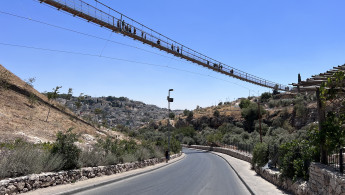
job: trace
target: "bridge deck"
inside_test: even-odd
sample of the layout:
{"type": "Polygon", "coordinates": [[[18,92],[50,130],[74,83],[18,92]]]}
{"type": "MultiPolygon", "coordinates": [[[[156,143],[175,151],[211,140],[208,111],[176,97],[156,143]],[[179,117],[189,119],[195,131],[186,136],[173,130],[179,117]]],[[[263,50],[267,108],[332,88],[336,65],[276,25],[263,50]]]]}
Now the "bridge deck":
{"type": "Polygon", "coordinates": [[[232,67],[199,53],[159,33],[128,17],[97,1],[100,5],[106,7],[110,13],[106,13],[106,12],[81,0],[38,0],[42,3],[45,3],[58,9],[79,17],[88,21],[109,29],[114,32],[119,33],[132,38],[176,56],[200,65],[217,72],[254,84],[264,87],[285,91],[289,91],[289,87],[287,86],[272,82],[262,78],[257,77],[232,67]],[[114,15],[110,15],[111,11],[114,15]],[[125,21],[126,18],[129,22],[125,21]]]}

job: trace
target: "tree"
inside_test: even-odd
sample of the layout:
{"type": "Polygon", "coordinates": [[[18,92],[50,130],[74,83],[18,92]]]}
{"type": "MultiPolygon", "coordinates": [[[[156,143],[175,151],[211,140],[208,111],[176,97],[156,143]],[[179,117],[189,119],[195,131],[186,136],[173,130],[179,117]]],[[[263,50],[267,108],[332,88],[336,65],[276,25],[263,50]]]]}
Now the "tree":
{"type": "Polygon", "coordinates": [[[214,117],[219,117],[220,116],[220,112],[217,110],[215,110],[213,114],[214,117]]]}
{"type": "MultiPolygon", "coordinates": [[[[259,115],[258,110],[258,105],[255,103],[250,103],[250,105],[242,110],[241,114],[242,116],[245,120],[245,128],[250,132],[252,132],[253,131],[254,123],[255,120],[258,120],[259,115]]],[[[266,111],[264,110],[262,106],[260,106],[260,109],[261,115],[265,114],[266,111]]]]}
{"type": "Polygon", "coordinates": [[[51,101],[57,98],[59,91],[60,88],[62,88],[62,86],[57,86],[55,89],[54,87],[52,92],[48,92],[47,94],[48,100],[50,103],[50,104],[47,116],[46,121],[47,122],[50,112],[52,102],[51,101]]]}
{"type": "Polygon", "coordinates": [[[77,99],[76,103],[75,101],[75,107],[76,105],[77,109],[81,109],[80,108],[82,105],[82,103],[81,103],[84,99],[83,93],[81,93],[77,99]]]}
{"type": "Polygon", "coordinates": [[[266,93],[262,93],[260,99],[261,102],[267,102],[272,96],[272,94],[268,92],[264,92],[266,93]]]}
{"type": "Polygon", "coordinates": [[[171,112],[169,114],[169,118],[172,119],[176,118],[175,117],[175,113],[171,112]]]}
{"type": "Polygon", "coordinates": [[[239,105],[239,106],[241,109],[246,108],[251,104],[249,103],[251,103],[249,99],[242,99],[239,105]]]}
{"type": "Polygon", "coordinates": [[[183,111],[184,116],[188,116],[188,115],[190,111],[186,109],[183,111]]]}
{"type": "Polygon", "coordinates": [[[273,95],[277,95],[281,93],[276,89],[274,89],[272,93],[273,95]]]}
{"type": "Polygon", "coordinates": [[[186,119],[189,123],[193,118],[193,111],[190,111],[188,114],[187,119],[186,119]]]}
{"type": "MultiPolygon", "coordinates": [[[[35,95],[31,92],[29,92],[29,89],[28,91],[30,94],[28,98],[29,102],[31,108],[33,108],[33,107],[36,103],[37,99],[36,95],[35,95]]],[[[35,77],[33,77],[28,79],[27,80],[25,86],[26,87],[31,86],[29,87],[33,87],[33,84],[35,81],[36,80],[35,77]]]]}
{"type": "Polygon", "coordinates": [[[62,155],[64,160],[63,169],[68,170],[72,169],[77,168],[78,164],[78,161],[81,151],[75,144],[74,146],[74,142],[78,141],[78,137],[76,133],[72,133],[73,128],[71,128],[65,133],[61,132],[61,131],[57,133],[57,137],[56,141],[53,145],[52,150],[52,154],[58,154],[62,155]]]}
{"type": "Polygon", "coordinates": [[[95,114],[98,115],[102,114],[103,112],[103,110],[99,108],[95,108],[94,111],[95,114]]]}
{"type": "Polygon", "coordinates": [[[33,77],[26,80],[26,85],[32,87],[33,87],[33,83],[37,80],[35,79],[37,78],[33,77]]]}
{"type": "Polygon", "coordinates": [[[66,99],[69,100],[70,100],[73,94],[73,90],[74,89],[70,88],[69,87],[66,99]]]}

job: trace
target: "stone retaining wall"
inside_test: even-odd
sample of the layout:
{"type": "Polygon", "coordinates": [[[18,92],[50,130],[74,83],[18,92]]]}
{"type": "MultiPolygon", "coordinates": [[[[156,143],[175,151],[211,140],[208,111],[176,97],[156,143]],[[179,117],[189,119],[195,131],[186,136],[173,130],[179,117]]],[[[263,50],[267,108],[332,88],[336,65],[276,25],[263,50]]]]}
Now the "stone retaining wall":
{"type": "MultiPolygon", "coordinates": [[[[290,179],[282,177],[280,172],[271,169],[258,167],[254,170],[265,179],[271,183],[283,189],[298,195],[313,195],[315,194],[326,195],[330,194],[335,195],[345,195],[345,176],[341,174],[337,171],[330,167],[319,163],[312,163],[309,169],[309,181],[300,181],[294,182],[290,179]]],[[[198,149],[218,152],[223,153],[248,162],[251,162],[252,156],[238,151],[225,148],[205,146],[193,145],[189,146],[185,145],[183,146],[186,147],[198,149]]]]}
{"type": "Polygon", "coordinates": [[[191,146],[184,145],[184,147],[186,147],[198,149],[204,150],[213,151],[226,154],[234,157],[245,161],[251,163],[252,159],[252,155],[251,154],[239,152],[239,151],[226,148],[218,147],[205,146],[197,145],[189,145],[191,146]]]}
{"type": "Polygon", "coordinates": [[[328,166],[318,163],[312,163],[310,167],[309,178],[309,184],[310,194],[328,194],[341,195],[345,195],[345,176],[341,174],[332,168],[328,166]]]}
{"type": "MultiPolygon", "coordinates": [[[[106,166],[90,167],[72,170],[68,171],[54,172],[35,174],[14,178],[4,179],[6,180],[0,180],[0,195],[13,194],[21,193],[37,189],[46,187],[53,186],[75,182],[85,180],[90,178],[99,177],[105,175],[110,175],[128,171],[153,165],[160,163],[165,162],[165,158],[155,158],[139,162],[128,163],[106,166]]],[[[171,159],[179,157],[182,153],[171,155],[171,159]]]]}
{"type": "Polygon", "coordinates": [[[255,169],[256,173],[271,183],[279,187],[280,188],[298,195],[308,195],[309,189],[308,182],[304,181],[300,181],[294,182],[291,179],[283,177],[279,171],[276,171],[268,168],[256,167],[255,169]]]}

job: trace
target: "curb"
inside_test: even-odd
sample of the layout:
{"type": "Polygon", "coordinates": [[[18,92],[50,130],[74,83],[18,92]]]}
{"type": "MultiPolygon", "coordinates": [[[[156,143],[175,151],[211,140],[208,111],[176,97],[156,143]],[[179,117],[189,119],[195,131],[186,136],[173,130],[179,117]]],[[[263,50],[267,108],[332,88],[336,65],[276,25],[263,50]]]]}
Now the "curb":
{"type": "MultiPolygon", "coordinates": [[[[245,186],[249,192],[253,195],[255,195],[255,194],[251,188],[249,186],[243,179],[239,174],[233,167],[225,158],[212,151],[208,151],[209,152],[210,152],[215,155],[219,156],[221,158],[225,161],[227,162],[227,163],[236,174],[239,178],[241,181],[245,186]]],[[[188,148],[191,149],[205,151],[207,151],[207,150],[196,149],[194,148],[188,148]]]]}
{"type": "Polygon", "coordinates": [[[175,161],[164,165],[156,168],[145,171],[138,173],[137,173],[120,178],[118,178],[103,182],[92,185],[90,185],[86,187],[82,187],[68,191],[67,191],[60,193],[56,193],[59,195],[68,195],[77,193],[89,190],[95,188],[110,184],[116,182],[127,179],[133,177],[148,173],[162,168],[173,164],[180,161],[185,158],[186,155],[183,152],[179,159],[175,161]]]}
{"type": "Polygon", "coordinates": [[[228,163],[226,164],[230,164],[229,165],[234,171],[239,178],[246,187],[251,194],[254,195],[255,195],[255,194],[251,188],[249,186],[243,179],[239,174],[233,167],[230,163],[230,162],[227,161],[224,157],[213,152],[211,152],[211,153],[220,157],[228,163]]]}

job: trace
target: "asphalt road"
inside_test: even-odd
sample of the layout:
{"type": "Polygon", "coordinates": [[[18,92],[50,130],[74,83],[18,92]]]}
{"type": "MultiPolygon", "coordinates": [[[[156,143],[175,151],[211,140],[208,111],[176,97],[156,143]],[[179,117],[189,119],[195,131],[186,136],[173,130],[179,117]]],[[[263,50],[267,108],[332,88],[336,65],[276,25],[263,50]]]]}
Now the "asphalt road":
{"type": "Polygon", "coordinates": [[[250,194],[249,192],[225,160],[211,153],[188,149],[183,149],[183,151],[186,155],[186,157],[180,161],[172,164],[168,166],[149,173],[137,176],[107,185],[103,186],[79,193],[77,194],[92,195],[107,195],[114,194],[123,195],[128,194],[133,195],[137,194],[162,195],[168,194],[181,195],[189,195],[200,194],[215,195],[219,194],[222,195],[229,194],[233,195],[250,194]]]}

